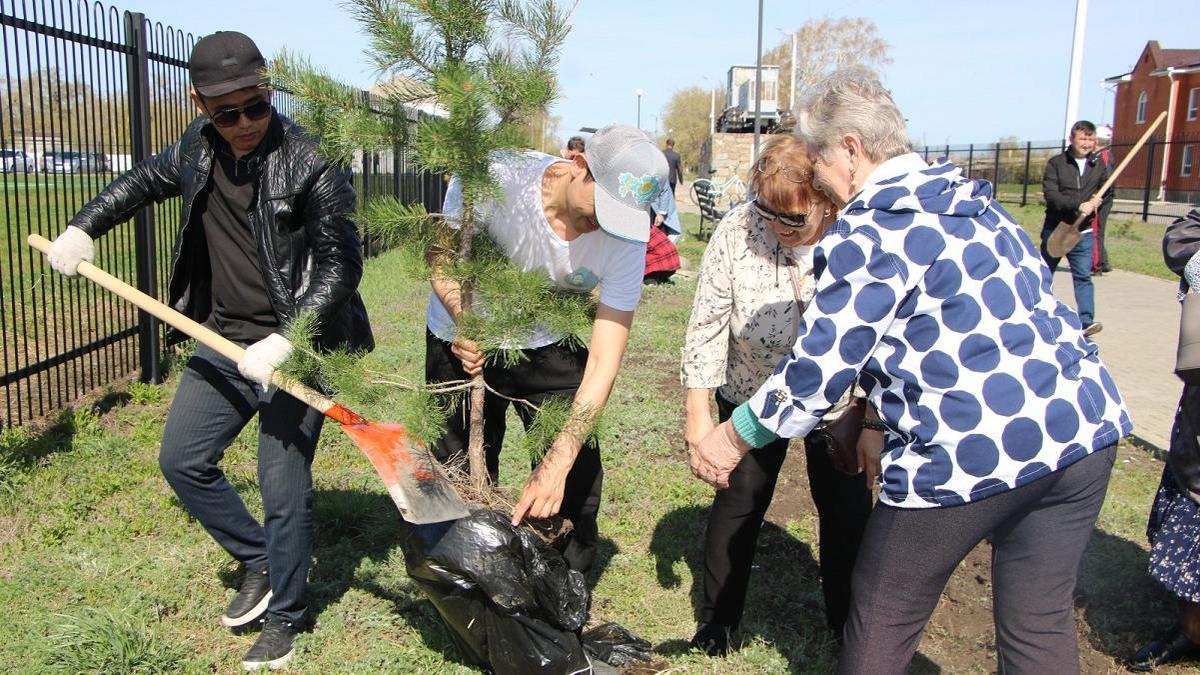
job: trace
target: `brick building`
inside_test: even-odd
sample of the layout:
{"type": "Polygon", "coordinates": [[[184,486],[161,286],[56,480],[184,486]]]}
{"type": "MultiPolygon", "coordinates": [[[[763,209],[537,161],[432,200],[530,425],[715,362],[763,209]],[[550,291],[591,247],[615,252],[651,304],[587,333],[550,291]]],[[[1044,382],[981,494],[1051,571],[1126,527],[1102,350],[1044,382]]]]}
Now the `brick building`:
{"type": "Polygon", "coordinates": [[[1153,195],[1160,199],[1195,202],[1200,196],[1200,49],[1164,49],[1154,40],[1148,42],[1131,72],[1108,78],[1104,82],[1115,86],[1113,153],[1120,159],[1123,149],[1133,144],[1162,111],[1168,111],[1168,117],[1152,137],[1158,140],[1152,148],[1154,163],[1147,174],[1147,159],[1152,153],[1143,149],[1117,181],[1118,191],[1130,197],[1133,190],[1141,191],[1149,181],[1153,195]]]}

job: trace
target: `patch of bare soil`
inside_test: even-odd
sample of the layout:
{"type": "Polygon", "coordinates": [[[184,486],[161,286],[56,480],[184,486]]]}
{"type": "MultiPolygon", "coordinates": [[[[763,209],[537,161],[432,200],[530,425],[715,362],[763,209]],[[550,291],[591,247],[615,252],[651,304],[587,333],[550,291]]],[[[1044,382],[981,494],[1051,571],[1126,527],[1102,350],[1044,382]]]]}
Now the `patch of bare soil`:
{"type": "MultiPolygon", "coordinates": [[[[937,673],[993,673],[997,671],[991,593],[990,546],[984,541],[965,558],[948,583],[921,640],[919,650],[910,667],[910,673],[926,675],[937,673]]],[[[808,483],[803,448],[800,443],[793,443],[782,469],[772,505],[767,515],[768,520],[783,528],[789,521],[810,522],[816,527],[816,513],[808,483]]],[[[1088,638],[1091,630],[1083,608],[1076,611],[1078,629],[1081,673],[1118,673],[1126,671],[1113,657],[1096,649],[1088,638]]]]}

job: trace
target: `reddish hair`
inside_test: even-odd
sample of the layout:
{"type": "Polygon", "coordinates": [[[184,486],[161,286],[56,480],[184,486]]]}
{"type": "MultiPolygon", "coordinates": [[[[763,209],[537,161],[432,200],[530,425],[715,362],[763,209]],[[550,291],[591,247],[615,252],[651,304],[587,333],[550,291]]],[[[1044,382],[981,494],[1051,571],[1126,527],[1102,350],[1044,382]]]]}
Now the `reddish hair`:
{"type": "MultiPolygon", "coordinates": [[[[750,172],[749,187],[752,194],[768,208],[779,213],[789,214],[810,213],[821,221],[820,215],[833,207],[832,202],[813,185],[813,166],[803,141],[792,134],[771,135],[762,146],[758,160],[750,172]],[[765,164],[789,169],[786,177],[781,170],[769,175],[758,169],[765,164]],[[803,182],[792,182],[798,175],[803,182]]],[[[815,240],[824,234],[826,225],[822,223],[820,232],[814,232],[811,240],[815,240]]]]}

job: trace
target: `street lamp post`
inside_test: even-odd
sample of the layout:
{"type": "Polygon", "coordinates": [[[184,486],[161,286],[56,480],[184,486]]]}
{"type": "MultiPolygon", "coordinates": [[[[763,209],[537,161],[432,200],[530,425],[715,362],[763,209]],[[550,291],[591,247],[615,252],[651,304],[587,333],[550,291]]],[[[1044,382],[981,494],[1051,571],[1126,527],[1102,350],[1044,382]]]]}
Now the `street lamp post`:
{"type": "Polygon", "coordinates": [[[635,92],[637,99],[637,126],[639,130],[641,129],[640,118],[640,104],[641,98],[643,94],[643,90],[639,88],[635,92]]]}

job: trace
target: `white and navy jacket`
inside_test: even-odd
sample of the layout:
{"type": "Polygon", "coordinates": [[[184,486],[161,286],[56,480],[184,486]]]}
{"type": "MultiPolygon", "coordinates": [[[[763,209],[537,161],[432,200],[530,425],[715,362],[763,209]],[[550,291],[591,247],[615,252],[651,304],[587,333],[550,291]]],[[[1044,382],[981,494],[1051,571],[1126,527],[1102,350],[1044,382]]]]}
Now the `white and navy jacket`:
{"type": "Polygon", "coordinates": [[[795,348],[739,412],[734,421],[743,437],[767,434],[793,438],[807,434],[857,377],[889,429],[882,461],[882,502],[902,508],[928,508],[974,501],[1033,481],[1114,443],[1132,430],[1132,423],[1116,384],[1099,358],[1096,345],[1083,337],[1077,314],[1052,296],[1052,276],[1031,240],[994,199],[990,182],[965,179],[952,163],[929,164],[910,153],[884,162],[870,175],[867,186],[849,202],[815,250],[816,294],[803,316],[795,348]]]}

